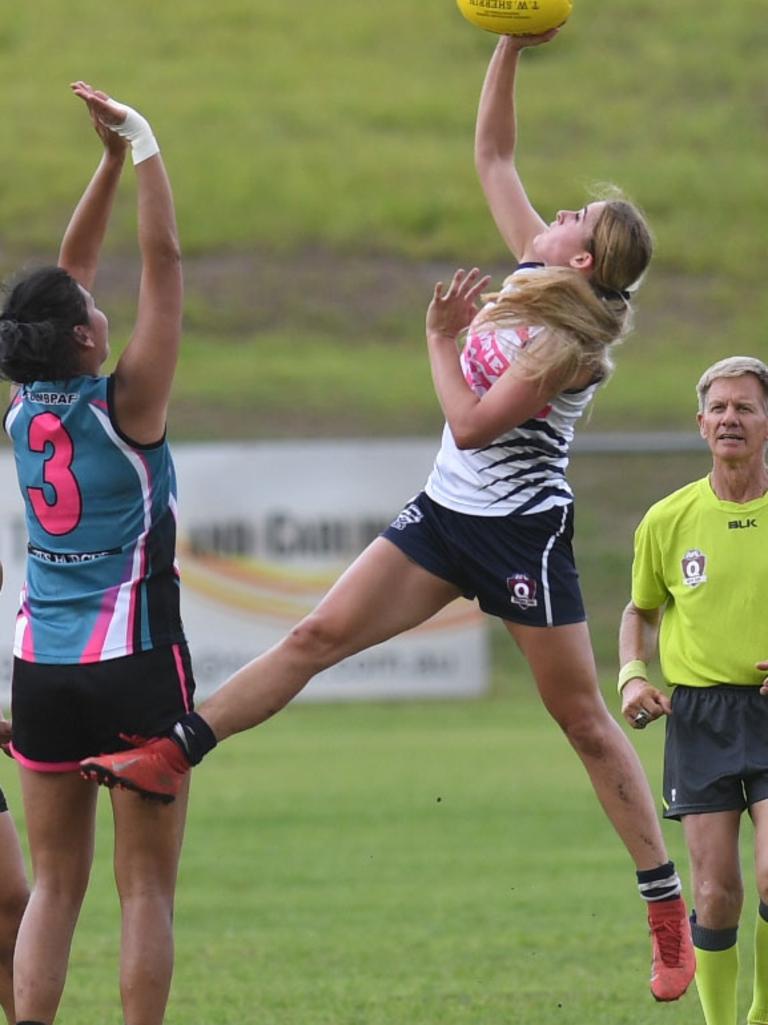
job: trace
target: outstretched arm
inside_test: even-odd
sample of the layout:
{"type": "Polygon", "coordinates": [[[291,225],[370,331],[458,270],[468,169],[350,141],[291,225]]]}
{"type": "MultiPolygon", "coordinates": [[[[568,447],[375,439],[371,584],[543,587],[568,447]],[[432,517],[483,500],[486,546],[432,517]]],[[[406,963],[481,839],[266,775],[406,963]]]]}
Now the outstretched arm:
{"type": "Polygon", "coordinates": [[[558,29],[539,36],[501,36],[490,62],[481,94],[477,116],[475,140],[475,161],[478,174],[493,217],[502,237],[518,260],[531,259],[530,246],[533,238],[547,226],[531,205],[518,173],[516,163],[517,134],[515,104],[515,82],[521,49],[546,42],[555,37],[558,29]]]}
{"type": "MultiPolygon", "coordinates": [[[[58,264],[86,289],[92,290],[102,244],[105,236],[118,184],[120,179],[127,147],[126,142],[100,122],[89,104],[89,112],[96,131],[104,146],[103,156],[93,176],[73,213],[62,240],[58,260],[58,264]]],[[[79,82],[75,84],[90,89],[86,83],[79,82]]]]}
{"type": "Polygon", "coordinates": [[[130,141],[138,188],[138,238],[142,267],[136,323],[131,337],[119,360],[114,374],[116,412],[119,426],[131,439],[146,444],[158,441],[164,433],[168,403],[180,347],[183,287],[180,251],[172,192],[164,164],[148,123],[136,112],[94,91],[76,88],[75,92],[85,100],[101,123],[130,141]]]}

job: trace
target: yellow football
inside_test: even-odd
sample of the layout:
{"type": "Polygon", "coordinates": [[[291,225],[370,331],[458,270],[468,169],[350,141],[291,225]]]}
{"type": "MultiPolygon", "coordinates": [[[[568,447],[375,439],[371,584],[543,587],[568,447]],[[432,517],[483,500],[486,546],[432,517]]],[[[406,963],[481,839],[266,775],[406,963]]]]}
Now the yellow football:
{"type": "Polygon", "coordinates": [[[509,35],[542,34],[560,25],[568,19],[572,10],[572,0],[457,0],[458,8],[466,19],[473,24],[490,32],[509,35]]]}

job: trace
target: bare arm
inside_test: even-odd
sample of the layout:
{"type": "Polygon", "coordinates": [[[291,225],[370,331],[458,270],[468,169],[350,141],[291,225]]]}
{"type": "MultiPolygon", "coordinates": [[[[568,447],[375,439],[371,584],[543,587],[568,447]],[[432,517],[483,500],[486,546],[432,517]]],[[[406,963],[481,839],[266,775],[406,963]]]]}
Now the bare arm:
{"type": "Polygon", "coordinates": [[[96,131],[104,146],[103,156],[93,176],[73,213],[63,237],[57,263],[85,288],[91,291],[96,274],[100,252],[106,232],[117,188],[122,172],[127,145],[122,139],[100,122],[89,105],[89,112],[96,131]]]}
{"type": "Polygon", "coordinates": [[[462,449],[482,447],[539,412],[550,399],[570,383],[557,378],[530,380],[514,365],[482,396],[476,395],[464,378],[457,347],[457,336],[468,326],[477,310],[476,299],[488,284],[488,277],[480,278],[476,269],[466,274],[461,270],[457,271],[448,289],[444,290],[442,283],[437,284],[427,314],[427,342],[434,387],[443,412],[457,446],[462,449]]]}
{"type": "MultiPolygon", "coordinates": [[[[622,613],[619,635],[619,659],[621,667],[637,659],[648,664],[656,652],[659,628],[662,616],[662,608],[648,610],[640,609],[631,600],[622,613]]],[[[653,721],[661,716],[671,714],[671,703],[667,695],[642,677],[629,678],[622,690],[622,714],[630,724],[643,708],[653,721]]]]}
{"type": "Polygon", "coordinates": [[[550,41],[558,31],[554,31],[538,37],[523,37],[501,36],[489,65],[481,94],[476,122],[475,145],[475,159],[476,167],[491,213],[504,241],[519,260],[531,258],[530,246],[533,238],[547,226],[531,205],[518,173],[516,162],[517,131],[515,105],[515,82],[521,51],[524,47],[550,41]]]}
{"type": "MultiPolygon", "coordinates": [[[[137,182],[138,222],[138,241],[142,264],[137,317],[131,337],[119,360],[114,374],[116,415],[120,428],[132,439],[145,444],[157,442],[164,434],[168,403],[180,347],[183,288],[180,250],[171,188],[162,158],[149,131],[152,146],[148,157],[144,151],[138,158],[134,147],[137,182]]],[[[149,126],[134,112],[98,93],[76,90],[104,125],[118,131],[124,130],[130,119],[138,119],[148,131],[149,126]]]]}
{"type": "Polygon", "coordinates": [[[118,421],[127,434],[139,442],[150,443],[158,440],[164,432],[168,405],[180,347],[183,292],[181,257],[171,189],[161,156],[157,154],[137,166],[138,198],[138,239],[142,262],[137,318],[130,340],[122,354],[115,371],[115,396],[118,421]]]}

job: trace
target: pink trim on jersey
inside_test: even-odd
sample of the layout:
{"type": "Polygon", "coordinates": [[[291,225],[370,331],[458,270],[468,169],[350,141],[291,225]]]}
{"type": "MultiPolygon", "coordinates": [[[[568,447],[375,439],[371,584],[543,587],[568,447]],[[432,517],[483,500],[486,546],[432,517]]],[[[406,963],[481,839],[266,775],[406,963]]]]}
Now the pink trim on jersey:
{"type": "Polygon", "coordinates": [[[153,485],[151,473],[144,457],[139,453],[135,453],[142,466],[146,486],[142,488],[144,496],[144,515],[145,531],[138,540],[134,560],[134,571],[127,617],[127,635],[125,641],[127,649],[132,649],[132,639],[134,635],[134,626],[139,607],[140,588],[146,576],[148,560],[146,546],[147,531],[150,529],[152,520],[152,507],[153,485]]]}
{"type": "Polygon", "coordinates": [[[114,587],[105,593],[101,608],[94,627],[80,657],[80,664],[86,664],[101,661],[107,635],[114,615],[114,611],[120,589],[119,587],[114,587]]]}
{"type": "Polygon", "coordinates": [[[185,712],[190,712],[191,705],[186,675],[179,645],[173,644],[172,649],[180,685],[185,712]]]}
{"type": "Polygon", "coordinates": [[[92,399],[89,404],[92,406],[96,406],[103,410],[108,412],[109,408],[108,403],[104,400],[96,399],[92,399]]]}
{"type": "Polygon", "coordinates": [[[27,588],[25,582],[20,595],[20,608],[16,619],[14,645],[14,652],[25,661],[36,662],[33,627],[27,600],[27,588]]]}
{"type": "Polygon", "coordinates": [[[27,758],[18,751],[11,741],[9,748],[15,760],[28,769],[39,772],[50,773],[59,773],[75,771],[79,769],[79,761],[65,762],[43,762],[27,758]]]}
{"type": "Polygon", "coordinates": [[[132,649],[132,640],[134,636],[134,628],[136,619],[139,612],[140,590],[146,571],[147,558],[146,553],[146,535],[142,535],[138,542],[133,562],[135,568],[138,561],[138,570],[134,569],[133,577],[129,594],[129,601],[126,622],[126,632],[125,643],[126,649],[132,649]]]}
{"type": "Polygon", "coordinates": [[[145,578],[148,560],[147,549],[147,537],[152,525],[153,480],[150,469],[144,456],[129,445],[117,434],[112,423],[101,407],[101,403],[91,402],[91,408],[104,431],[112,442],[123,454],[133,466],[141,485],[144,517],[144,531],[136,540],[127,577],[116,591],[108,628],[101,642],[102,650],[128,655],[134,653],[133,639],[136,621],[140,613],[141,586],[145,578]]]}

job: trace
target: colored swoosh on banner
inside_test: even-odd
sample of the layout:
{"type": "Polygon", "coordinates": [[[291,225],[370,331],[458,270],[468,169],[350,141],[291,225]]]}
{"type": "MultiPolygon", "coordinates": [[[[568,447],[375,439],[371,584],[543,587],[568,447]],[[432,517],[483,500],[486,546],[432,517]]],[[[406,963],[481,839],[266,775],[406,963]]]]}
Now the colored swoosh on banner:
{"type": "MultiPolygon", "coordinates": [[[[179,554],[184,588],[220,606],[291,625],[311,612],[323,595],[337,579],[337,573],[295,572],[247,558],[231,558],[212,555],[197,555],[180,543],[179,554]]],[[[418,630],[451,629],[476,623],[483,617],[474,604],[464,599],[457,599],[422,626],[418,630]]]]}

